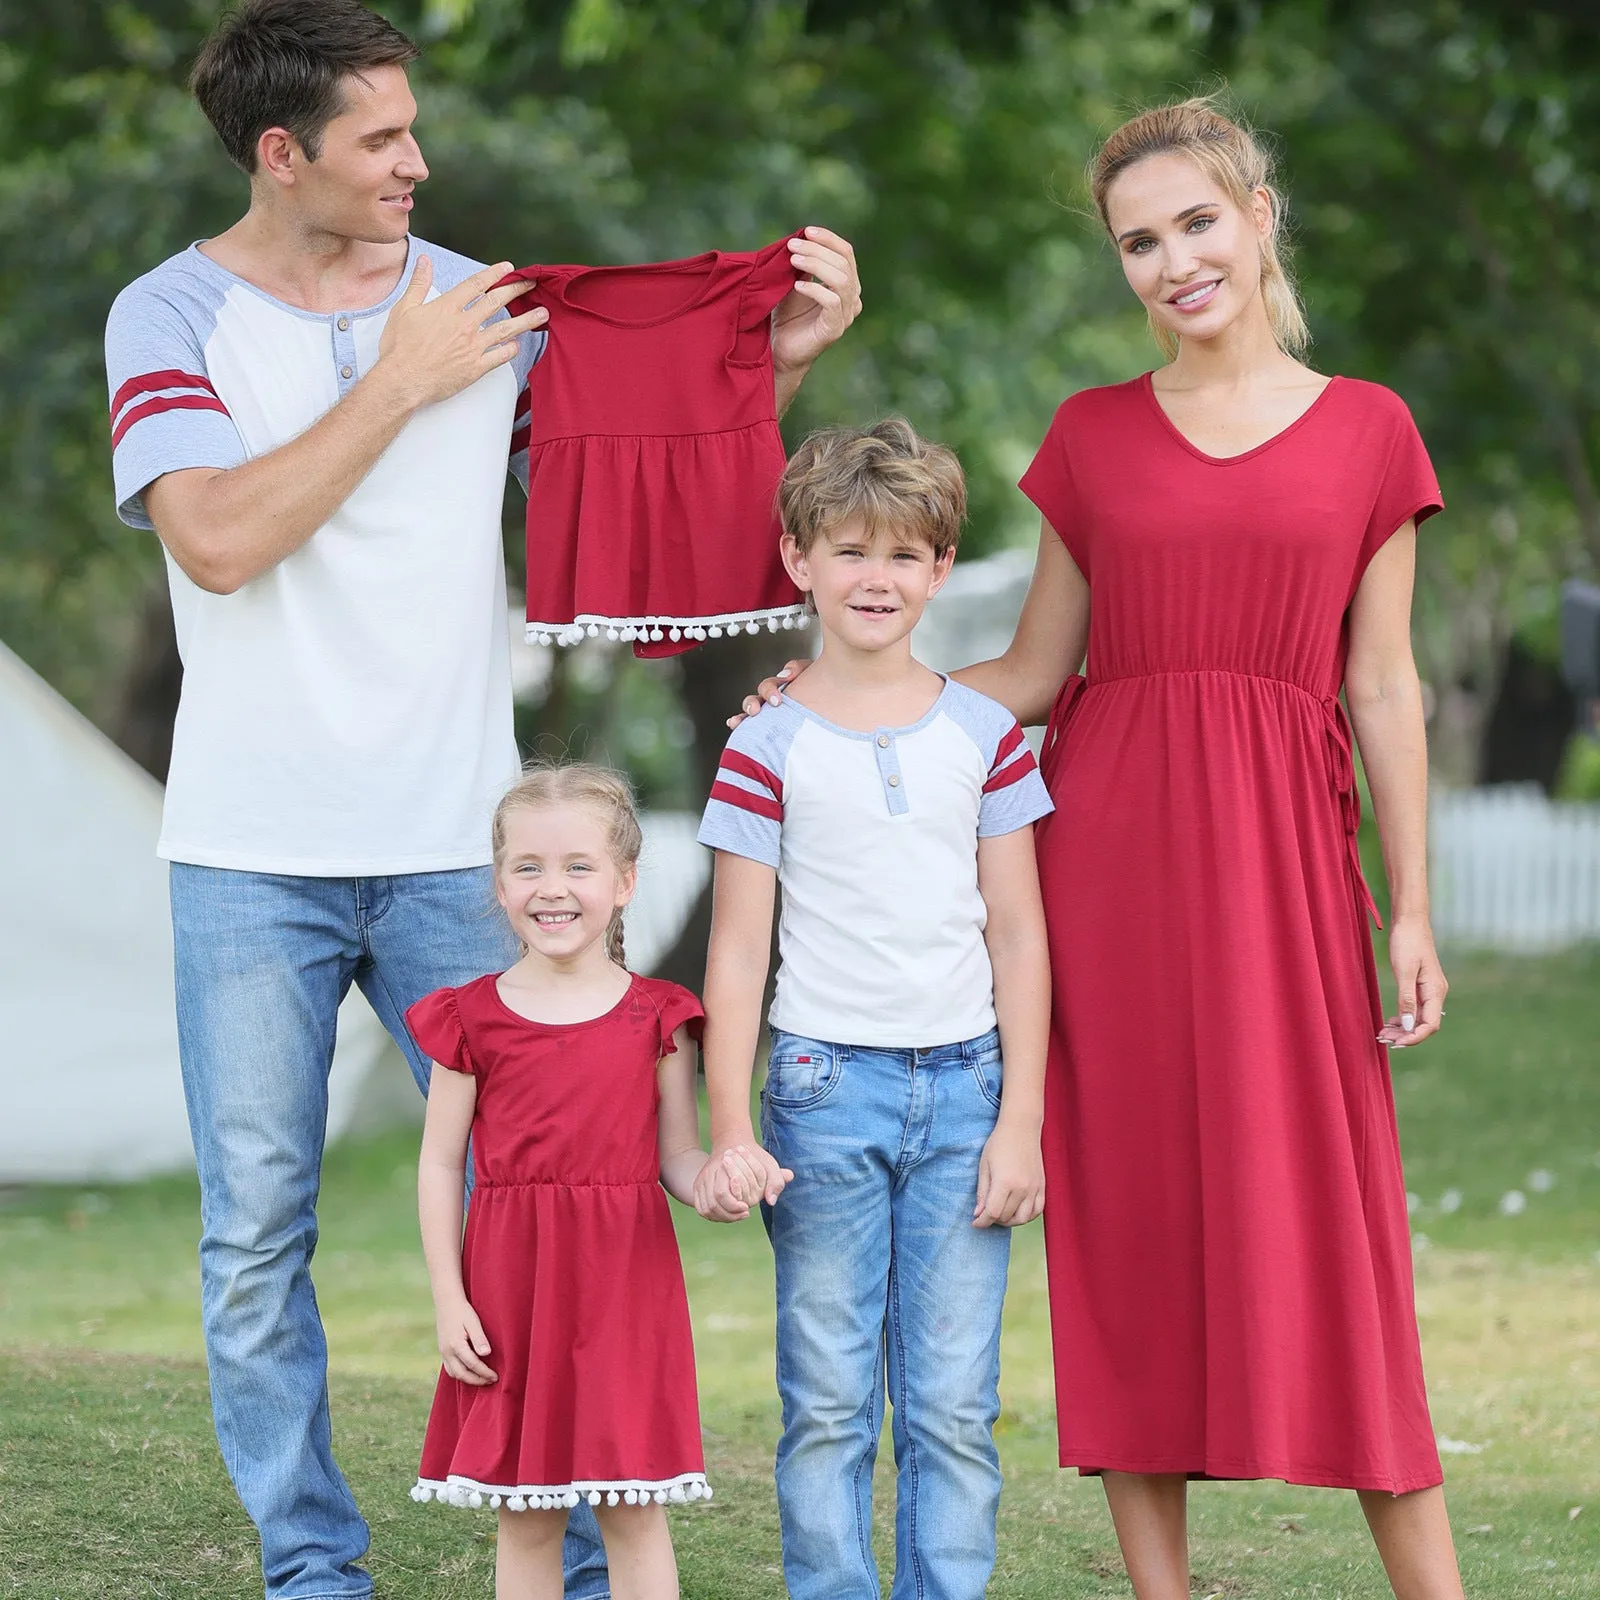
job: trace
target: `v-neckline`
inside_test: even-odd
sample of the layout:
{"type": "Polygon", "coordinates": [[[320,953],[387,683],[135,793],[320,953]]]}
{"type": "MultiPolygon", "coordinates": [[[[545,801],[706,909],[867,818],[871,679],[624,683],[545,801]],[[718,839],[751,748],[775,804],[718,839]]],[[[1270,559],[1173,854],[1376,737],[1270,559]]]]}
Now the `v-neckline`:
{"type": "Polygon", "coordinates": [[[1250,460],[1294,434],[1319,410],[1330,393],[1340,381],[1338,374],[1332,375],[1308,407],[1282,429],[1248,450],[1230,456],[1215,456],[1201,449],[1185,435],[1162,406],[1154,388],[1152,372],[1146,372],[1140,381],[1141,387],[1158,419],[1170,435],[1182,448],[1201,462],[1215,466],[1228,466],[1250,460]]]}

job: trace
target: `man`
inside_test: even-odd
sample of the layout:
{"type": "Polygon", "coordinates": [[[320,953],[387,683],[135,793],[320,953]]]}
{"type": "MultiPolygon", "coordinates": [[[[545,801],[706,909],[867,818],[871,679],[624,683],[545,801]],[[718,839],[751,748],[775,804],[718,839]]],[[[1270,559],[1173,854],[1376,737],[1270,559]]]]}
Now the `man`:
{"type": "MultiPolygon", "coordinates": [[[[250,182],[250,209],[231,229],[164,262],[119,295],[106,329],[118,514],[158,533],[165,550],[184,671],[160,850],[171,866],[180,1056],[201,1185],[203,1317],[218,1438],[231,1476],[261,1535],[266,1592],[274,1600],[341,1600],[370,1594],[366,1527],[332,1458],[323,1334],[309,1275],[337,1005],[353,980],[361,986],[425,1087],[428,1067],[403,1027],[404,1007],[424,993],[510,963],[509,937],[488,918],[488,814],[515,773],[499,511],[513,428],[527,415],[526,374],[543,349],[542,310],[509,319],[503,306],[524,287],[492,289],[509,264],[484,267],[409,236],[413,188],[426,178],[405,69],[416,47],[357,0],[245,0],[204,47],[192,79],[199,103],[250,182]]],[[[850,246],[819,229],[794,246],[798,286],[773,319],[779,408],[860,306],[850,246]]],[[[568,1586],[588,1600],[607,1591],[591,1525],[576,1530],[568,1586]]]]}

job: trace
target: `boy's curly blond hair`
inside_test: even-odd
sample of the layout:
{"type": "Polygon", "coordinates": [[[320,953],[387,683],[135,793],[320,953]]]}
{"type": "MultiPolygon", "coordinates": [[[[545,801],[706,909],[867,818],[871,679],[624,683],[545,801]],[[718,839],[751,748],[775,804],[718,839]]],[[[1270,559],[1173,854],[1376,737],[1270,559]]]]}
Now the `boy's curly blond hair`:
{"type": "Polygon", "coordinates": [[[801,555],[808,553],[816,538],[859,514],[871,534],[882,528],[929,543],[937,559],[955,548],[966,512],[966,488],[960,463],[951,449],[922,439],[906,420],[894,416],[866,428],[821,429],[805,439],[790,458],[778,484],[778,506],[783,528],[801,555]]]}

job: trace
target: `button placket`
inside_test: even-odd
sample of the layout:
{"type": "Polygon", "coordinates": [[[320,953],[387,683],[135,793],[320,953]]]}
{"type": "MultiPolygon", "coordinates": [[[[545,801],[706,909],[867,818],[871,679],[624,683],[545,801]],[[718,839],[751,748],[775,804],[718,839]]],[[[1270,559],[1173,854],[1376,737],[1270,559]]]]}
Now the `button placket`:
{"type": "Polygon", "coordinates": [[[353,330],[353,317],[347,313],[340,313],[332,320],[333,352],[341,396],[356,379],[358,367],[353,330]]]}
{"type": "Polygon", "coordinates": [[[909,806],[898,758],[898,743],[891,731],[881,730],[873,736],[873,749],[888,811],[892,815],[908,814],[909,806]]]}

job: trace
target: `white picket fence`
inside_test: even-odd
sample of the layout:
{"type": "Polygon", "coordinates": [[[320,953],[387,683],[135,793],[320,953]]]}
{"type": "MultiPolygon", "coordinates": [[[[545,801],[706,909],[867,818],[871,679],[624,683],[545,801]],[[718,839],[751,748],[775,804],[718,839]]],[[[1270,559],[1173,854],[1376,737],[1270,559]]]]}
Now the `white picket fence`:
{"type": "Polygon", "coordinates": [[[1438,938],[1460,945],[1522,953],[1545,952],[1600,938],[1600,805],[1550,801],[1535,784],[1510,784],[1436,794],[1430,817],[1433,923],[1438,938]]]}

